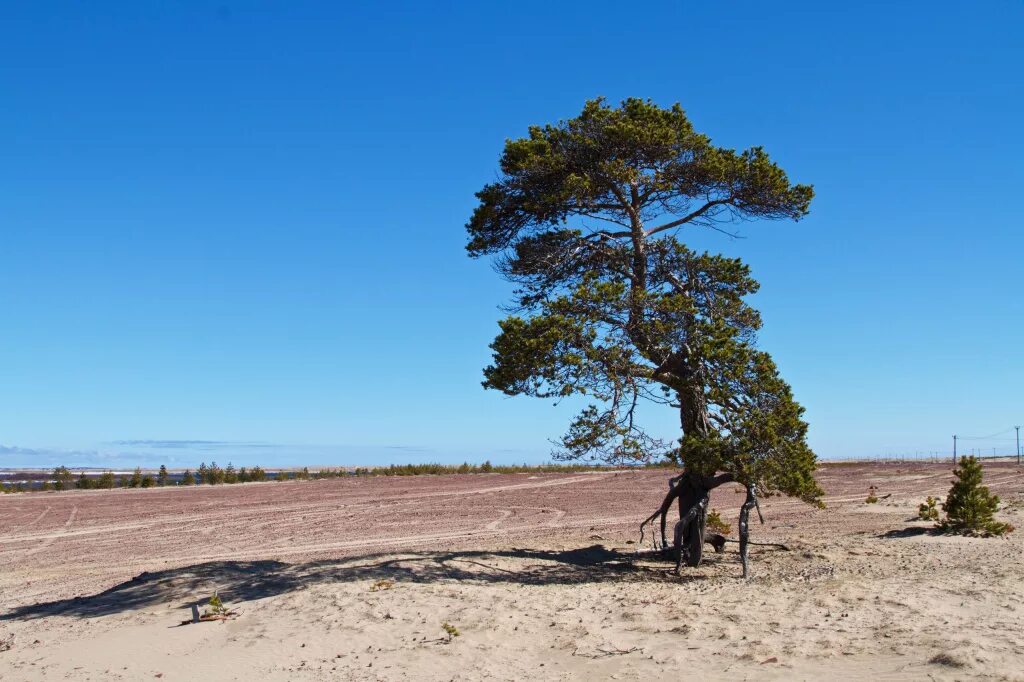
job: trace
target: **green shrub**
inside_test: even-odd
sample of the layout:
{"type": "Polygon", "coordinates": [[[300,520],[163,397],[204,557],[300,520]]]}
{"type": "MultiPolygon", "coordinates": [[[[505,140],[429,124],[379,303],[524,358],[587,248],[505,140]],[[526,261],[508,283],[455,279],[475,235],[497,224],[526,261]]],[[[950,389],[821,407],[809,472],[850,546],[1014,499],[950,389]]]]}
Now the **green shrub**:
{"type": "Polygon", "coordinates": [[[937,507],[939,500],[930,496],[929,496],[925,502],[919,505],[918,518],[922,520],[938,522],[939,518],[939,511],[937,507]]]}
{"type": "Polygon", "coordinates": [[[115,479],[114,474],[110,471],[104,471],[96,481],[95,487],[103,489],[112,489],[115,485],[115,479]]]}
{"type": "Polygon", "coordinates": [[[156,485],[156,481],[152,475],[146,474],[141,478],[140,483],[140,487],[145,488],[153,487],[156,485]]]}
{"type": "Polygon", "coordinates": [[[128,486],[134,488],[141,487],[143,478],[141,468],[136,467],[131,476],[128,482],[128,486]]]}
{"type": "Polygon", "coordinates": [[[266,474],[264,470],[257,465],[253,467],[249,474],[249,479],[254,482],[260,482],[266,480],[266,474]]]}
{"type": "Polygon", "coordinates": [[[984,536],[1002,535],[1015,529],[1011,524],[1001,522],[994,520],[994,514],[998,509],[1000,498],[991,494],[986,486],[982,485],[983,474],[980,462],[973,456],[962,457],[959,467],[953,471],[955,478],[942,508],[947,516],[938,526],[945,531],[984,536]]]}
{"type": "Polygon", "coordinates": [[[728,535],[731,531],[731,525],[723,520],[717,510],[712,510],[707,514],[706,528],[711,531],[724,535],[728,535]]]}
{"type": "Polygon", "coordinates": [[[207,610],[205,615],[213,615],[215,616],[227,614],[227,610],[218,594],[215,592],[208,602],[207,610]]]}
{"type": "Polygon", "coordinates": [[[84,471],[79,474],[80,475],[76,483],[76,487],[79,489],[89,489],[93,487],[93,483],[86,475],[84,471]]]}
{"type": "Polygon", "coordinates": [[[447,635],[447,638],[449,642],[455,637],[459,637],[461,634],[457,628],[453,625],[447,622],[443,622],[441,625],[442,628],[447,635]]]}

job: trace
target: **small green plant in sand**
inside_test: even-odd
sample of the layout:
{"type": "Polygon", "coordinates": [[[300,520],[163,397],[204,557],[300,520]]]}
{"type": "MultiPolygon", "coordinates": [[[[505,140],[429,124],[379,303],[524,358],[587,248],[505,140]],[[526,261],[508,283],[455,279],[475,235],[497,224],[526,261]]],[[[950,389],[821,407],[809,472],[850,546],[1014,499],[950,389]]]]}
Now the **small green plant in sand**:
{"type": "Polygon", "coordinates": [[[223,604],[217,592],[215,592],[208,602],[206,611],[204,615],[207,616],[222,616],[227,614],[228,610],[223,604]]]}
{"type": "Polygon", "coordinates": [[[455,626],[446,621],[441,624],[442,629],[443,629],[447,636],[447,641],[451,642],[454,637],[459,637],[461,633],[459,631],[455,626]]]}
{"type": "Polygon", "coordinates": [[[717,510],[712,509],[707,515],[706,528],[710,531],[724,535],[728,535],[731,531],[731,525],[723,520],[717,510]]]}
{"type": "Polygon", "coordinates": [[[937,507],[940,501],[939,499],[929,496],[924,503],[919,504],[918,519],[937,522],[939,519],[939,511],[937,507]]]}

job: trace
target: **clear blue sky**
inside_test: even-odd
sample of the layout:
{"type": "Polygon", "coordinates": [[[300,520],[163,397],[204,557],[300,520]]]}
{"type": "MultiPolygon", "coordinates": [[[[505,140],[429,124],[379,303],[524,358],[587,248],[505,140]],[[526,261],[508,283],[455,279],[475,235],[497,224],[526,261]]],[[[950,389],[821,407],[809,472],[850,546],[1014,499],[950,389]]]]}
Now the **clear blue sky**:
{"type": "MultiPolygon", "coordinates": [[[[268,465],[443,460],[542,461],[575,408],[483,391],[479,383],[508,289],[484,262],[466,258],[464,228],[478,188],[494,177],[502,142],[534,125],[576,115],[587,98],[639,96],[683,105],[698,128],[726,147],[764,145],[794,180],[816,185],[811,216],[799,223],[750,224],[742,241],[691,231],[686,240],[749,260],[763,288],[752,302],[764,312],[763,347],[773,353],[807,411],[813,447],[824,457],[949,449],[951,433],[988,435],[1023,421],[1024,247],[1019,209],[1024,151],[1024,4],[993,2],[820,3],[810,2],[538,3],[216,3],[192,2],[5,3],[0,13],[0,465],[236,462],[268,465]]],[[[670,432],[675,417],[656,415],[670,432]]]]}

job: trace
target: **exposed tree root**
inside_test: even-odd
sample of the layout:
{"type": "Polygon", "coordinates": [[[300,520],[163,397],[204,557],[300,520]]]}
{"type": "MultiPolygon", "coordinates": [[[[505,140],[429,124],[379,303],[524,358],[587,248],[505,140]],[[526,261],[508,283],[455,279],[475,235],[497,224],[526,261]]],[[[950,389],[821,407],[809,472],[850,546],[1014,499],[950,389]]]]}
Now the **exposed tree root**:
{"type": "Polygon", "coordinates": [[[746,486],[746,498],[740,510],[739,525],[739,540],[734,540],[716,533],[708,533],[705,528],[711,490],[722,484],[736,479],[729,473],[710,477],[701,477],[685,472],[669,480],[669,491],[658,509],[640,524],[640,544],[643,544],[646,525],[660,518],[660,546],[656,535],[651,534],[654,551],[664,553],[669,547],[665,533],[667,514],[675,500],[679,499],[680,519],[675,525],[672,547],[677,551],[676,574],[680,572],[683,564],[692,567],[698,566],[702,556],[702,545],[711,544],[717,553],[722,553],[727,542],[737,542],[739,546],[744,578],[749,577],[748,549],[750,545],[775,547],[788,551],[789,547],[776,543],[754,543],[749,541],[749,514],[751,509],[756,509],[760,523],[764,522],[754,486],[746,486]]]}

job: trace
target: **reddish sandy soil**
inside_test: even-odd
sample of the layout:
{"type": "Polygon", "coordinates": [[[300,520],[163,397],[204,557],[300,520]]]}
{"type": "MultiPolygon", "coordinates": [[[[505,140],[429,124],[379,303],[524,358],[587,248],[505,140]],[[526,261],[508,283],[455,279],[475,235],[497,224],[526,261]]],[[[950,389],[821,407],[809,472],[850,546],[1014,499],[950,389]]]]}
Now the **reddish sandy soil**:
{"type": "MultiPolygon", "coordinates": [[[[105,588],[141,573],[212,560],[279,559],[290,562],[402,550],[470,549],[511,544],[538,547],[601,535],[622,539],[635,538],[639,522],[660,503],[669,473],[662,471],[604,473],[483,475],[355,478],[210,487],[38,493],[0,496],[0,605],[11,607],[42,599],[68,598],[105,588]]],[[[818,473],[829,509],[821,512],[791,499],[767,499],[762,505],[768,523],[751,531],[759,538],[784,542],[807,535],[850,534],[886,526],[901,527],[909,512],[905,504],[949,490],[950,466],[942,464],[867,464],[825,464],[818,473]],[[862,504],[870,485],[877,486],[881,504],[872,506],[862,504]]],[[[986,484],[1005,497],[1024,492],[1024,469],[1008,463],[986,464],[986,484]]],[[[734,519],[744,496],[738,486],[724,486],[714,493],[712,504],[727,519],[734,519]]]]}
{"type": "MultiPolygon", "coordinates": [[[[937,535],[914,517],[925,495],[944,496],[951,479],[950,464],[826,464],[818,471],[828,509],[820,510],[786,498],[763,500],[766,523],[752,525],[753,540],[785,543],[790,549],[753,548],[753,578],[742,581],[735,546],[676,577],[664,559],[636,556],[637,524],[660,503],[670,471],[342,479],[207,487],[21,494],[0,496],[0,679],[324,680],[657,679],[938,679],[1024,680],[1023,530],[1000,540],[937,535]],[[240,615],[229,622],[178,627],[190,608],[217,590],[240,615]],[[462,635],[451,642],[439,629],[442,621],[456,624],[462,635]],[[865,504],[870,486],[876,486],[878,504],[865,504]]],[[[1024,527],[1024,466],[986,462],[985,481],[1004,501],[999,517],[1024,527]]],[[[711,504],[734,526],[743,492],[731,484],[715,491],[711,504]]]]}

